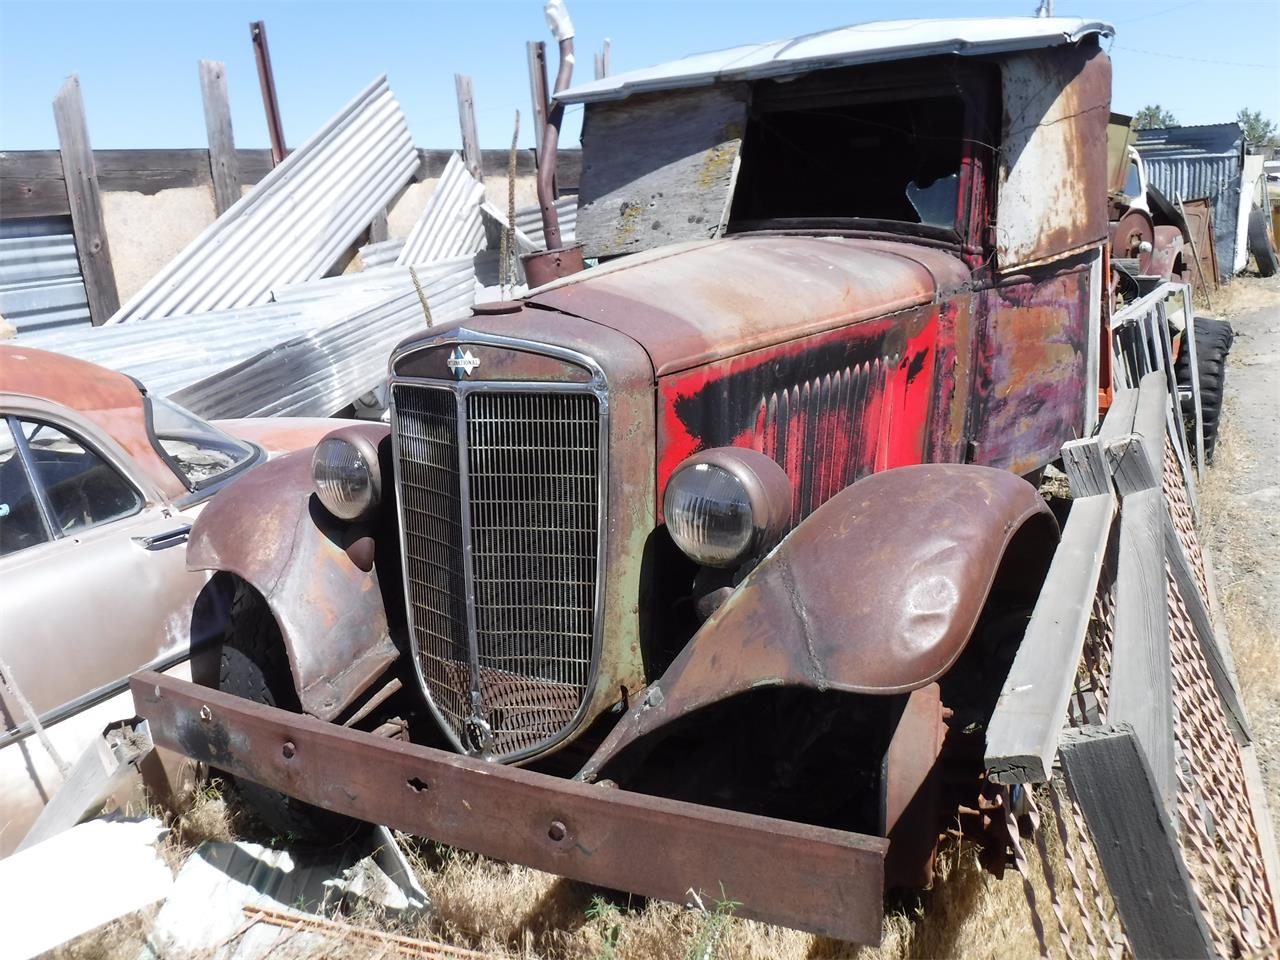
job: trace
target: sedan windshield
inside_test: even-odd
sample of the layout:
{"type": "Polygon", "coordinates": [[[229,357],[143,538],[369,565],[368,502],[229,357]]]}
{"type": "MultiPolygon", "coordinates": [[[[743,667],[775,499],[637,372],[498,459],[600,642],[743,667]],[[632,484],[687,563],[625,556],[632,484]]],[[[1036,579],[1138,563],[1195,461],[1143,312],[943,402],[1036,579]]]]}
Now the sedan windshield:
{"type": "Polygon", "coordinates": [[[152,396],[148,400],[150,408],[150,427],[155,445],[189,489],[196,490],[205,487],[250,462],[257,452],[250,444],[232,437],[171,401],[152,396]]]}

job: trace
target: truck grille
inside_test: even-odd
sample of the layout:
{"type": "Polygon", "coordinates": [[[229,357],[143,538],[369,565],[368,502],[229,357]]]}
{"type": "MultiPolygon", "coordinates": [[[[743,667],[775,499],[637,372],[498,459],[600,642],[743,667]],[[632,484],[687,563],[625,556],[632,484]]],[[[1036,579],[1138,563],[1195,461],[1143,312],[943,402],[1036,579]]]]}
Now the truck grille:
{"type": "Polygon", "coordinates": [[[599,556],[600,404],[594,393],[496,389],[473,390],[399,383],[393,386],[395,437],[410,625],[422,681],[440,717],[464,749],[505,759],[521,756],[558,737],[571,725],[587,692],[594,653],[599,556]]]}

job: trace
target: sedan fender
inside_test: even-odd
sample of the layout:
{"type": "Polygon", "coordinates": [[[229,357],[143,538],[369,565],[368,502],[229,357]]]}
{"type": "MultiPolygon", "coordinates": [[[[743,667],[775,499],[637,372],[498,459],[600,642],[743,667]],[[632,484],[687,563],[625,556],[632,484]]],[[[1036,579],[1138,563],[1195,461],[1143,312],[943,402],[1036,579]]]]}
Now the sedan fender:
{"type": "MultiPolygon", "coordinates": [[[[360,527],[341,524],[327,513],[313,494],[310,448],[272,460],[239,479],[209,502],[191,530],[187,559],[189,568],[231,573],[248,583],[264,598],[280,628],[302,710],[321,719],[332,720],[397,659],[398,652],[389,632],[386,612],[369,541],[360,527]]],[[[389,436],[388,427],[370,424],[352,428],[367,432],[375,447],[389,436]]]]}
{"type": "Polygon", "coordinates": [[[831,499],[805,520],[747,576],[729,599],[708,619],[662,677],[647,688],[638,705],[614,729],[579,776],[591,780],[628,745],[688,713],[760,687],[784,686],[880,695],[907,693],[939,680],[964,650],[987,600],[1003,557],[1020,531],[1019,550],[1030,550],[1021,571],[1030,576],[1046,568],[1057,542],[1057,523],[1034,487],[1014,474],[990,468],[949,463],[902,467],[864,478],[831,499]]]}

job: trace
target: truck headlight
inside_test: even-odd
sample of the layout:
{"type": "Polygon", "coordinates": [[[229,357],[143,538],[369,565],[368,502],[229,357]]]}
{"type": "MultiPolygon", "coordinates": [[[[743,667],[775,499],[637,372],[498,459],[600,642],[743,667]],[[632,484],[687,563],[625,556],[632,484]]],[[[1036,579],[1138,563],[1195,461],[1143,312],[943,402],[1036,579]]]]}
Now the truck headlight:
{"type": "Polygon", "coordinates": [[[698,564],[715,567],[734,567],[775,547],[790,524],[792,508],[792,485],[781,467],[766,455],[749,449],[719,448],[698,453],[681,464],[669,479],[664,496],[664,516],[669,533],[678,547],[698,564]]]}
{"type": "Polygon", "coordinates": [[[363,436],[336,433],[323,438],[313,451],[312,475],[315,492],[325,509],[340,520],[353,521],[365,517],[377,506],[380,496],[380,479],[378,471],[376,450],[363,436]]]}

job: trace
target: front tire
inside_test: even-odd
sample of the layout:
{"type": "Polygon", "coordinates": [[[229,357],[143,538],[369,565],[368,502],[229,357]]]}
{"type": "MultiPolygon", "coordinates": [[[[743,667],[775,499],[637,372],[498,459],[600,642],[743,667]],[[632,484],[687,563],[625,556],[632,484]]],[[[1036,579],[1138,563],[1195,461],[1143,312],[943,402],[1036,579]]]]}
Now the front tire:
{"type": "MultiPolygon", "coordinates": [[[[218,686],[219,690],[257,703],[299,713],[301,709],[279,626],[264,600],[244,583],[237,587],[222,645],[218,686]]],[[[360,821],[319,808],[257,783],[223,773],[245,806],[266,828],[277,836],[319,845],[337,845],[349,839],[367,826],[360,821]]]]}

